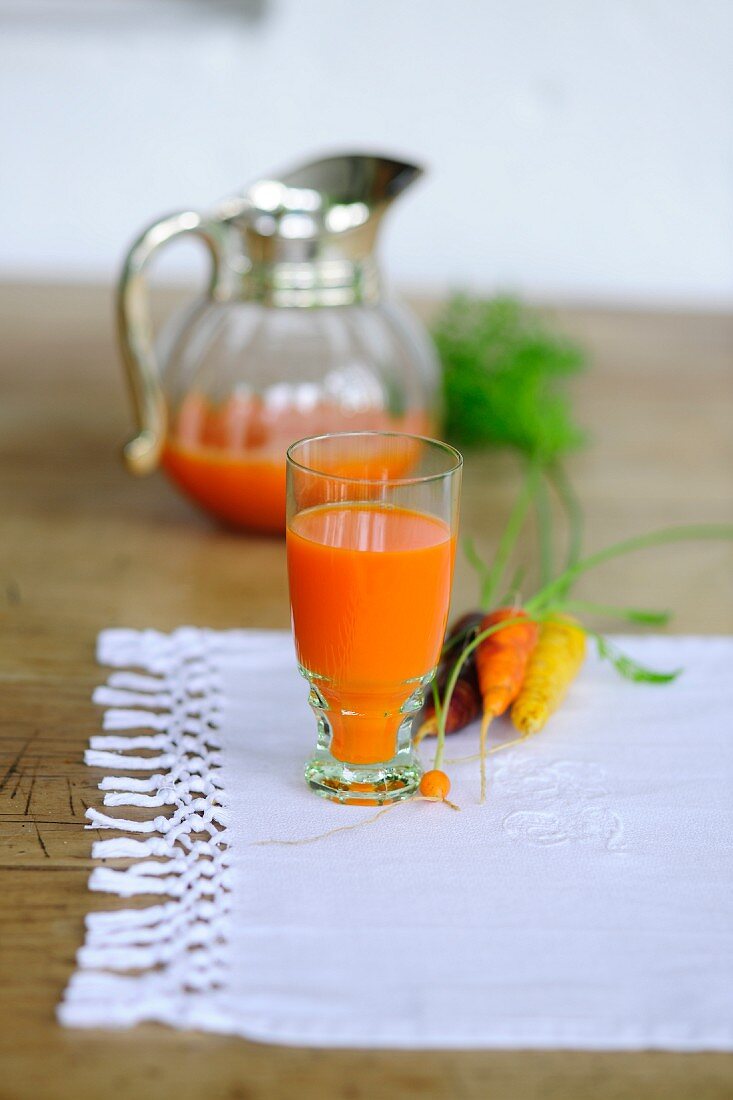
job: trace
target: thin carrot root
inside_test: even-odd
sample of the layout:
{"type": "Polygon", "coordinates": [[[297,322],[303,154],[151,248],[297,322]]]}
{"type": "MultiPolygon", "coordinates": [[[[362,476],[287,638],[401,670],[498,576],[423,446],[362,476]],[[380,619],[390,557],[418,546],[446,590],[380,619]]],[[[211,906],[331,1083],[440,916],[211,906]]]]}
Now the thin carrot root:
{"type": "MultiPolygon", "coordinates": [[[[528,739],[530,735],[522,735],[500,743],[491,747],[486,753],[487,757],[503,750],[523,743],[528,739]]],[[[481,760],[481,753],[474,754],[456,758],[447,758],[443,761],[447,765],[454,765],[466,763],[474,763],[481,760]]]]}
{"type": "Polygon", "coordinates": [[[381,809],[371,817],[354,823],[336,827],[323,833],[304,838],[290,839],[283,839],[271,838],[252,842],[252,846],[267,846],[271,845],[286,846],[298,846],[316,842],[343,832],[348,832],[372,823],[398,807],[402,803],[394,803],[381,809]]]}
{"type": "MultiPolygon", "coordinates": [[[[323,840],[340,833],[352,831],[373,823],[388,813],[398,808],[407,806],[410,802],[419,801],[434,803],[441,803],[455,811],[460,811],[460,807],[445,796],[417,794],[405,801],[393,803],[377,811],[373,816],[354,823],[336,827],[323,833],[303,838],[284,839],[270,838],[251,842],[252,846],[300,846],[323,840]]],[[[450,782],[447,776],[444,777],[448,782],[448,791],[450,788],[450,782]]],[[[433,773],[425,773],[429,775],[433,773]]]]}
{"type": "Polygon", "coordinates": [[[489,727],[494,715],[488,712],[483,715],[480,733],[480,750],[479,754],[480,762],[480,796],[479,801],[482,805],[486,799],[487,784],[486,779],[486,740],[489,727]]]}
{"type": "Polygon", "coordinates": [[[423,796],[417,796],[412,800],[421,801],[425,801],[433,803],[440,803],[456,811],[460,811],[460,806],[446,798],[431,797],[423,796]]]}
{"type": "Polygon", "coordinates": [[[489,751],[489,755],[496,753],[505,749],[513,747],[522,743],[528,739],[528,735],[523,734],[520,736],[503,742],[492,747],[489,751]]]}

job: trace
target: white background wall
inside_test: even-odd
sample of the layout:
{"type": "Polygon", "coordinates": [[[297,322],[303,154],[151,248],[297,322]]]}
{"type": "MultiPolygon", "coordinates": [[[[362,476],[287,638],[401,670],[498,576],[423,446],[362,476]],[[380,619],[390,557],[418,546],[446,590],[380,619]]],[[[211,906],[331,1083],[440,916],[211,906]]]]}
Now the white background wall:
{"type": "Polygon", "coordinates": [[[416,286],[508,287],[545,297],[733,306],[733,0],[237,0],[0,0],[0,275],[18,277],[112,278],[129,238],[153,216],[181,207],[204,207],[245,181],[312,152],[342,146],[383,148],[428,162],[431,175],[394,211],[385,235],[384,258],[393,281],[416,286]]]}

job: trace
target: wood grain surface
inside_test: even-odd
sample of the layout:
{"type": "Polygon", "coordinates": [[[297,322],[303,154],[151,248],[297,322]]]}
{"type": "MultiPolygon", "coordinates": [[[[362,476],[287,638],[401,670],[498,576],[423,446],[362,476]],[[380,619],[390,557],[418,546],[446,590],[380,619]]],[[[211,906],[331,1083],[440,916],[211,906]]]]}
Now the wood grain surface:
{"type": "MultiPolygon", "coordinates": [[[[2,952],[0,1024],[0,1099],[5,1100],[95,1100],[99,1097],[258,1100],[262,1098],[513,1098],[720,1098],[733,1096],[733,1056],[704,1054],[531,1052],[401,1053],[299,1050],[147,1026],[121,1033],[61,1030],[54,1020],[54,1007],[72,970],[86,911],[114,904],[86,890],[92,834],[82,830],[84,808],[98,800],[98,773],[80,763],[85,744],[100,722],[89,693],[103,675],[94,662],[94,635],[105,626],[287,627],[288,615],[282,542],[238,537],[214,527],[178,497],[159,475],[138,483],[123,473],[117,453],[131,421],[113,342],[110,293],[105,289],[7,286],[0,289],[0,517],[0,682],[2,686],[0,786],[0,948],[2,952]]],[[[588,547],[668,522],[733,519],[733,318],[568,309],[557,313],[558,321],[593,352],[594,368],[577,386],[580,412],[592,435],[592,445],[571,463],[572,475],[586,506],[588,547]]],[[[729,632],[733,627],[733,561],[730,546],[710,543],[658,550],[610,565],[583,587],[586,597],[676,608],[675,630],[687,632],[729,632]]],[[[489,552],[517,487],[517,465],[508,457],[483,455],[467,461],[461,528],[489,552]]],[[[475,585],[469,570],[461,563],[456,582],[455,609],[471,604],[475,585]]]]}

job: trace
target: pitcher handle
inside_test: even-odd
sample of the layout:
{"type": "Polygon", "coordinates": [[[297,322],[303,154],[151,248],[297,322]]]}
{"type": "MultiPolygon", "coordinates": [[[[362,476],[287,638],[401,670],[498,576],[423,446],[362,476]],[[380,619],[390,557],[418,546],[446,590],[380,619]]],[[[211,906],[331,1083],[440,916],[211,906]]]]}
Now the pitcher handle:
{"type": "Polygon", "coordinates": [[[126,258],[118,286],[117,299],[117,316],[118,334],[137,422],[137,433],[124,445],[123,454],[128,469],[137,476],[153,472],[159,461],[167,431],[167,410],[155,356],[152,327],[145,273],[149,261],[158,248],[175,238],[187,234],[197,235],[204,241],[210,253],[212,261],[208,290],[212,295],[216,286],[222,250],[220,227],[195,212],[187,211],[168,216],[147,228],[133,244],[126,258]]]}

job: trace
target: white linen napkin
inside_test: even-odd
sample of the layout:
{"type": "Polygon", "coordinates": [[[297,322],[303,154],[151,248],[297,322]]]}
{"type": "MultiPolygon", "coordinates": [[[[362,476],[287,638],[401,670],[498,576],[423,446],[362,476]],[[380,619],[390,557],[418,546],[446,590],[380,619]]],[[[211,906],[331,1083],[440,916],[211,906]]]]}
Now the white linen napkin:
{"type": "MultiPolygon", "coordinates": [[[[457,811],[424,802],[403,803],[377,818],[375,809],[336,806],[311,794],[302,780],[302,767],[315,742],[315,725],[286,633],[180,629],[173,634],[110,630],[99,636],[99,661],[121,668],[95,696],[105,713],[105,735],[93,738],[87,762],[110,773],[101,782],[106,810],[89,810],[90,827],[122,831],[92,848],[105,863],[93,871],[89,888],[127,896],[150,895],[148,907],[90,914],[77,968],[58,1011],[62,1024],[124,1027],[145,1019],[297,1045],[371,1047],[520,1047],[733,1049],[733,898],[730,890],[733,747],[733,638],[616,638],[632,655],[654,667],[686,669],[676,684],[664,687],[629,684],[593,656],[546,732],[491,759],[489,798],[480,806],[478,764],[450,765],[457,811]],[[304,843],[292,844],[362,820],[367,824],[304,843]]],[[[450,738],[448,758],[475,752],[475,728],[450,738]]],[[[494,739],[509,736],[510,728],[497,723],[494,739]]]]}

